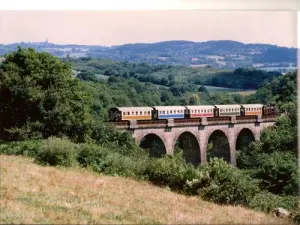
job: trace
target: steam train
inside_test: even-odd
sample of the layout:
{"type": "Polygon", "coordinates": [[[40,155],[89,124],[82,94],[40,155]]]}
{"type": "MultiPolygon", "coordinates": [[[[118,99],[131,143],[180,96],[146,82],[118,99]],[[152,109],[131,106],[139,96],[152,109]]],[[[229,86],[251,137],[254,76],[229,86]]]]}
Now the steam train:
{"type": "Polygon", "coordinates": [[[156,120],[177,119],[200,118],[207,117],[205,118],[214,117],[243,116],[245,117],[250,116],[259,116],[274,115],[276,114],[275,105],[251,104],[245,104],[241,105],[235,104],[233,105],[201,105],[179,106],[163,106],[141,107],[116,107],[109,109],[109,121],[114,122],[122,121],[139,120],[156,120]]]}

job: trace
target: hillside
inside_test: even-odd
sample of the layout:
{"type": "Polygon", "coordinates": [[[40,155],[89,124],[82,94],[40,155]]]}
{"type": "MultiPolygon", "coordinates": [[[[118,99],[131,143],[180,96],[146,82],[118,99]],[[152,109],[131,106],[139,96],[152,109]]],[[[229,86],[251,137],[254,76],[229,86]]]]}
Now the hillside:
{"type": "Polygon", "coordinates": [[[109,47],[99,46],[77,45],[58,45],[45,42],[39,43],[17,43],[6,45],[0,45],[0,56],[16,49],[18,45],[25,47],[32,47],[39,51],[46,51],[56,56],[63,57],[69,56],[77,58],[80,57],[106,58],[118,61],[126,61],[138,63],[146,63],[190,66],[194,68],[199,67],[211,66],[215,68],[235,69],[241,67],[252,67],[261,68],[267,70],[275,70],[283,72],[296,68],[296,48],[289,48],[266,44],[246,44],[239,42],[227,40],[221,40],[217,41],[198,42],[186,41],[166,41],[154,43],[143,43],[127,44],[109,47]]]}
{"type": "Polygon", "coordinates": [[[288,221],[276,218],[269,215],[240,207],[222,206],[203,201],[195,197],[189,197],[177,194],[165,189],[153,186],[147,183],[119,177],[113,177],[94,174],[85,170],[48,167],[42,167],[33,163],[31,159],[25,157],[0,155],[1,162],[0,166],[1,172],[1,186],[0,223],[58,223],[62,224],[71,223],[110,223],[114,224],[127,223],[135,223],[192,224],[239,224],[243,223],[252,224],[288,224],[288,221]]]}
{"type": "Polygon", "coordinates": [[[157,65],[142,63],[135,63],[121,62],[104,59],[93,59],[89,58],[73,59],[68,58],[63,60],[63,61],[72,63],[72,69],[78,73],[73,75],[77,75],[81,72],[85,72],[78,77],[81,79],[86,80],[94,76],[101,78],[108,79],[108,76],[130,78],[134,78],[142,82],[149,82],[158,85],[170,87],[178,85],[189,85],[188,89],[192,90],[194,89],[198,89],[200,85],[219,87],[234,89],[237,89],[234,91],[249,90],[253,90],[259,88],[262,83],[271,81],[275,77],[281,76],[281,73],[277,72],[268,72],[251,68],[230,70],[209,68],[194,68],[183,66],[157,65]]]}

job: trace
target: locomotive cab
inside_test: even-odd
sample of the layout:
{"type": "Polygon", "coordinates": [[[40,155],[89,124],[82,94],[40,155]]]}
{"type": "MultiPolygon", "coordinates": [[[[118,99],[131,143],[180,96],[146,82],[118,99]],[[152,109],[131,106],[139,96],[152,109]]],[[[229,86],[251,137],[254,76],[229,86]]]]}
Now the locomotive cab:
{"type": "Polygon", "coordinates": [[[264,116],[271,115],[276,115],[276,109],[274,104],[271,104],[263,106],[263,114],[264,116]]]}

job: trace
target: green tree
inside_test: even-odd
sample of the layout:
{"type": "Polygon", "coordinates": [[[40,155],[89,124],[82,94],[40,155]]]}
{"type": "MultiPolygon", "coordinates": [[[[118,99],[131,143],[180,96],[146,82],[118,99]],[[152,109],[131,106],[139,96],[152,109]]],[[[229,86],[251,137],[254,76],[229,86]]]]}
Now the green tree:
{"type": "Polygon", "coordinates": [[[70,65],[62,63],[58,58],[54,57],[47,53],[39,53],[30,48],[28,49],[18,48],[18,50],[6,56],[4,61],[0,66],[0,120],[2,121],[1,128],[1,139],[9,140],[16,139],[23,139],[34,134],[44,137],[48,137],[54,135],[65,135],[77,140],[84,140],[89,130],[90,122],[89,103],[91,99],[81,91],[80,81],[72,77],[72,71],[70,65]]]}
{"type": "Polygon", "coordinates": [[[91,81],[96,82],[98,79],[97,78],[92,72],[88,71],[84,71],[80,72],[77,76],[77,78],[81,79],[79,80],[87,81],[91,81]]]}

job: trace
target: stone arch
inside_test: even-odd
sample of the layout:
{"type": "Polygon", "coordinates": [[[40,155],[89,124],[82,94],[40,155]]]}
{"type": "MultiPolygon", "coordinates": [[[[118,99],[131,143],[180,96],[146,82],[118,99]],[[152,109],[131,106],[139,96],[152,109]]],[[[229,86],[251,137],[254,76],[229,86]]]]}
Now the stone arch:
{"type": "Polygon", "coordinates": [[[235,148],[237,150],[241,150],[246,147],[249,147],[249,144],[254,141],[256,140],[256,136],[254,132],[251,129],[247,128],[242,128],[238,133],[236,137],[236,141],[235,148]]]}
{"type": "Polygon", "coordinates": [[[166,149],[164,141],[161,137],[156,134],[152,133],[149,133],[145,135],[140,139],[140,147],[148,150],[151,157],[161,157],[166,154],[166,149]]]}
{"type": "Polygon", "coordinates": [[[231,162],[231,155],[229,139],[225,132],[220,129],[216,129],[209,134],[207,144],[207,159],[214,157],[221,158],[222,158],[229,163],[231,162]]]}
{"type": "Polygon", "coordinates": [[[185,132],[182,132],[178,135],[177,136],[174,141],[174,150],[176,145],[183,150],[183,157],[187,163],[190,163],[196,166],[197,164],[198,166],[201,162],[201,159],[200,144],[196,136],[192,132],[188,131],[183,131],[185,132]]]}

